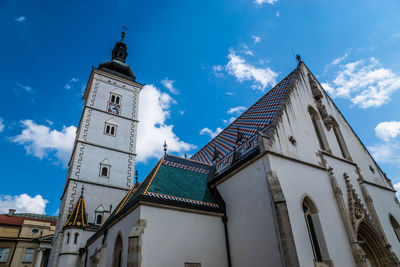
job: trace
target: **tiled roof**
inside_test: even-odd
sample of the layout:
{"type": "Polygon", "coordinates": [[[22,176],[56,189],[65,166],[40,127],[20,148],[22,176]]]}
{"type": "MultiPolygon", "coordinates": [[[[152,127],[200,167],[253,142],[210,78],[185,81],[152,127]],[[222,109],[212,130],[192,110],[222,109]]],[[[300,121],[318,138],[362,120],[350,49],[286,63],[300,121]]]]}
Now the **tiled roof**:
{"type": "Polygon", "coordinates": [[[56,225],[57,221],[57,219],[47,219],[47,217],[55,217],[53,216],[43,215],[39,214],[25,213],[18,213],[20,214],[15,214],[11,216],[4,214],[0,215],[0,224],[15,225],[22,225],[24,221],[25,220],[38,221],[43,222],[47,222],[54,226],[56,225]]]}
{"type": "Polygon", "coordinates": [[[29,213],[15,213],[14,216],[16,216],[28,218],[40,219],[44,220],[55,221],[59,220],[57,216],[53,216],[41,214],[29,213]]]}
{"type": "Polygon", "coordinates": [[[287,90],[296,70],[295,70],[276,85],[260,99],[226,128],[195,154],[192,159],[209,164],[213,164],[214,148],[217,149],[219,156],[216,162],[216,169],[218,173],[230,166],[232,162],[234,149],[240,152],[241,155],[246,155],[256,147],[258,146],[257,141],[257,131],[267,132],[269,126],[280,107],[283,99],[286,94],[287,90]],[[237,143],[238,131],[242,134],[243,138],[237,143]]]}
{"type": "Polygon", "coordinates": [[[206,181],[211,166],[200,162],[171,155],[166,155],[158,162],[143,182],[138,186],[133,187],[119,204],[113,213],[113,215],[117,214],[138,196],[141,195],[149,196],[154,198],[167,199],[179,202],[183,202],[206,206],[219,207],[207,187],[206,181]]]}
{"type": "Polygon", "coordinates": [[[64,227],[87,228],[88,224],[87,215],[86,211],[85,202],[83,196],[83,191],[81,195],[79,198],[76,203],[74,208],[68,219],[64,225],[64,227]]]}
{"type": "Polygon", "coordinates": [[[1,215],[0,216],[0,226],[1,224],[12,225],[22,225],[24,220],[24,218],[22,217],[10,216],[3,214],[1,215]]]}
{"type": "MultiPolygon", "coordinates": [[[[207,179],[211,166],[204,163],[171,155],[166,155],[157,163],[149,174],[142,183],[131,188],[127,194],[117,206],[104,224],[99,229],[98,233],[108,226],[112,221],[126,212],[131,207],[139,201],[189,208],[194,209],[206,210],[216,212],[221,212],[222,208],[218,205],[207,186],[207,179]]],[[[90,240],[96,237],[95,234],[90,240]]]]}

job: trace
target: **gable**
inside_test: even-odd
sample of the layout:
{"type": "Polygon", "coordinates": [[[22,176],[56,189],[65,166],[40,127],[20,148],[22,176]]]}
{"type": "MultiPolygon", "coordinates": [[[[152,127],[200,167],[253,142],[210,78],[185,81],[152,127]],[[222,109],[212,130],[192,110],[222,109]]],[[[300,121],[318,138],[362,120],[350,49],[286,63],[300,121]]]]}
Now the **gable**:
{"type": "Polygon", "coordinates": [[[361,175],[368,181],[384,186],[391,187],[390,183],[364,145],[332,100],[305,64],[302,61],[299,65],[298,77],[293,80],[293,85],[287,93],[287,98],[282,103],[281,111],[275,119],[277,124],[270,128],[267,134],[270,139],[270,150],[282,155],[308,162],[321,166],[325,164],[318,153],[322,153],[326,156],[351,164],[360,168],[361,175]],[[313,116],[317,116],[323,137],[319,137],[312,119],[313,116]],[[323,149],[319,143],[323,142],[327,147],[323,149]]]}

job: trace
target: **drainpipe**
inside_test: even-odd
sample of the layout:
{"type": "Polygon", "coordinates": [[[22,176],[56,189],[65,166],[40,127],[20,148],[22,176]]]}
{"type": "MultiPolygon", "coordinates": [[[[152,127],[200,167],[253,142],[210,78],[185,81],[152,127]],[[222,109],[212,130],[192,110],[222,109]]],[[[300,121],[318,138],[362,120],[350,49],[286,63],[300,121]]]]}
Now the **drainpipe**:
{"type": "Polygon", "coordinates": [[[229,238],[227,226],[227,223],[228,219],[226,215],[225,214],[222,218],[223,223],[224,225],[225,237],[227,252],[228,263],[228,267],[231,267],[231,258],[230,253],[229,238]]]}

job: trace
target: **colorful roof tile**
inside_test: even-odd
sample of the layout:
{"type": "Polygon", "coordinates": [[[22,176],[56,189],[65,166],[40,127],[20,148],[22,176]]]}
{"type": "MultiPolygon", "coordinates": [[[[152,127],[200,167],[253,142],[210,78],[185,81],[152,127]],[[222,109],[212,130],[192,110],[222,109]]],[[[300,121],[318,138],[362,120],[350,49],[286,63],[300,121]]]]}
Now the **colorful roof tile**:
{"type": "Polygon", "coordinates": [[[191,159],[210,164],[214,164],[213,159],[218,155],[216,166],[217,172],[220,172],[232,164],[234,150],[239,151],[241,155],[245,155],[251,152],[254,148],[258,146],[257,141],[257,132],[259,131],[266,132],[281,105],[283,99],[287,92],[292,79],[296,70],[294,70],[253,105],[220,133],[194,155],[191,159]],[[238,141],[238,134],[242,137],[238,141]],[[215,148],[219,152],[215,154],[215,148]]]}
{"type": "Polygon", "coordinates": [[[117,214],[132,202],[137,196],[141,195],[155,198],[172,200],[178,202],[184,202],[203,206],[218,207],[217,203],[209,190],[206,183],[208,174],[211,167],[210,165],[204,163],[167,154],[157,163],[143,182],[138,186],[132,187],[128,193],[118,205],[113,214],[117,214]]]}
{"type": "MultiPolygon", "coordinates": [[[[204,163],[167,154],[157,163],[143,182],[138,185],[134,185],[114,210],[108,219],[101,227],[98,232],[99,233],[109,225],[114,220],[126,212],[131,207],[140,201],[187,208],[192,209],[196,209],[222,213],[222,209],[214,198],[211,192],[207,186],[207,178],[212,166],[204,163]]],[[[95,238],[96,235],[89,239],[95,238]]]]}
{"type": "Polygon", "coordinates": [[[83,196],[83,188],[82,191],[81,195],[77,201],[73,210],[68,219],[64,225],[64,227],[87,228],[86,227],[88,226],[88,222],[86,210],[85,203],[83,196]]]}

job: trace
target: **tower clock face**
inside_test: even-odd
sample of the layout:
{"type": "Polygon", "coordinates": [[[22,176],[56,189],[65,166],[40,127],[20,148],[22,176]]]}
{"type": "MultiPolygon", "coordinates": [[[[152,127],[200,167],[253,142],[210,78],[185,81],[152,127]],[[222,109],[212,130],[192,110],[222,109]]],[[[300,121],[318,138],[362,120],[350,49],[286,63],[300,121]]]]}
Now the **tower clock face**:
{"type": "Polygon", "coordinates": [[[120,105],[118,104],[113,103],[109,102],[108,105],[107,111],[114,114],[119,115],[120,113],[120,105]]]}

